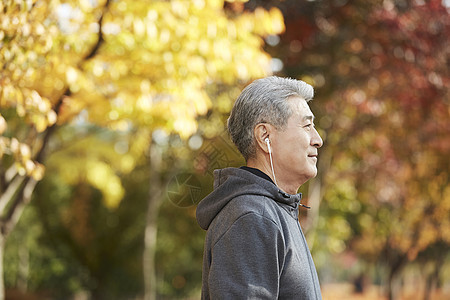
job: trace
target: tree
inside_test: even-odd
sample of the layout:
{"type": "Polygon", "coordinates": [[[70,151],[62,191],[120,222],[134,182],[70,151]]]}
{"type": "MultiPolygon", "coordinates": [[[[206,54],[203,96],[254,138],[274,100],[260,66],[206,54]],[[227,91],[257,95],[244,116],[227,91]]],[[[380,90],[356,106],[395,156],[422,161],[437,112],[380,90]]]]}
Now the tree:
{"type": "MultiPolygon", "coordinates": [[[[261,50],[263,35],[280,33],[283,29],[282,16],[277,9],[266,10],[260,9],[252,13],[239,11],[241,4],[237,1],[224,11],[224,1],[155,1],[150,4],[146,1],[118,1],[78,2],[53,0],[46,2],[41,1],[9,2],[0,4],[0,36],[2,63],[0,103],[1,107],[0,128],[2,135],[0,142],[1,166],[0,174],[2,195],[0,201],[0,259],[5,240],[19,219],[24,207],[31,200],[35,186],[44,174],[45,158],[58,149],[58,144],[50,144],[58,129],[74,122],[81,124],[88,122],[113,130],[120,130],[126,133],[137,132],[150,136],[155,128],[187,138],[197,130],[196,117],[208,111],[214,96],[206,93],[208,85],[232,86],[269,73],[269,56],[261,50]]],[[[164,170],[158,165],[160,149],[149,139],[141,151],[150,153],[153,176],[150,184],[147,233],[148,251],[145,262],[150,268],[146,273],[146,298],[152,299],[154,295],[152,268],[156,218],[161,194],[159,175],[164,170]]],[[[75,173],[86,173],[87,183],[102,191],[107,206],[115,207],[124,193],[116,170],[102,161],[80,161],[75,173]],[[91,175],[98,171],[104,176],[101,180],[91,175]]],[[[132,171],[133,161],[124,155],[120,161],[128,159],[128,164],[119,172],[132,171]]],[[[0,285],[0,296],[5,289],[0,285]]]]}

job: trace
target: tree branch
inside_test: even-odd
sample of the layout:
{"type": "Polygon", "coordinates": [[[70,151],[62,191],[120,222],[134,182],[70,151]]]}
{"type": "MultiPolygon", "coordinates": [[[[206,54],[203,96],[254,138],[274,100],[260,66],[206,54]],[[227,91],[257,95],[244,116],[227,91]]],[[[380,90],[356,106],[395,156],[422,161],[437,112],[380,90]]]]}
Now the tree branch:
{"type": "Polygon", "coordinates": [[[3,166],[0,159],[0,193],[3,193],[4,190],[6,190],[7,186],[6,180],[5,173],[3,166]]]}
{"type": "MultiPolygon", "coordinates": [[[[84,62],[92,58],[97,55],[100,47],[104,41],[102,30],[103,18],[110,4],[110,0],[107,0],[103,8],[102,9],[102,13],[98,21],[99,28],[98,37],[96,44],[92,47],[91,51],[80,61],[79,66],[84,62]]],[[[36,162],[42,163],[45,158],[45,149],[50,137],[56,129],[56,123],[47,129],[44,135],[42,145],[40,150],[36,156],[36,162]]],[[[63,103],[65,97],[69,97],[71,94],[70,88],[68,86],[64,92],[58,100],[54,108],[57,115],[59,115],[59,111],[63,103]]]]}
{"type": "Polygon", "coordinates": [[[24,180],[26,178],[23,176],[16,176],[13,181],[9,184],[8,185],[6,190],[0,197],[0,216],[3,215],[3,212],[5,208],[14,195],[17,191],[24,180]]]}
{"type": "Polygon", "coordinates": [[[26,206],[31,200],[32,195],[37,182],[35,179],[29,177],[26,178],[24,186],[21,189],[18,196],[15,199],[8,210],[7,214],[1,228],[1,232],[3,237],[7,237],[12,230],[14,228],[23,212],[23,211],[26,206]]]}
{"type": "Polygon", "coordinates": [[[103,18],[110,4],[110,0],[107,0],[102,10],[102,13],[98,21],[99,29],[98,38],[96,43],[89,53],[87,54],[83,60],[84,61],[86,61],[94,57],[98,52],[101,45],[103,44],[104,40],[102,30],[103,18]]]}
{"type": "Polygon", "coordinates": [[[5,171],[4,175],[5,183],[8,184],[10,183],[13,178],[17,175],[18,171],[16,165],[13,164],[5,171]]]}

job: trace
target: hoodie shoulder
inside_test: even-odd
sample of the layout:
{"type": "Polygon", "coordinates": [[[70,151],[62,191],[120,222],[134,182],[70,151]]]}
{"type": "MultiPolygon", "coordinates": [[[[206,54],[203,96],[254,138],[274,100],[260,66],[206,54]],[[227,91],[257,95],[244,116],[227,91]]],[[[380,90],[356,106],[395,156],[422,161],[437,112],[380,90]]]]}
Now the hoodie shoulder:
{"type": "MultiPolygon", "coordinates": [[[[263,196],[273,198],[274,193],[277,191],[277,187],[268,181],[257,176],[245,170],[234,168],[225,168],[227,169],[215,170],[214,173],[214,188],[213,192],[203,199],[199,204],[196,212],[197,220],[201,228],[207,230],[214,218],[234,199],[240,198],[247,195],[250,196],[263,196]]],[[[241,204],[239,200],[238,206],[242,209],[245,201],[241,204]]],[[[256,197],[245,197],[245,199],[251,199],[256,197]]]]}

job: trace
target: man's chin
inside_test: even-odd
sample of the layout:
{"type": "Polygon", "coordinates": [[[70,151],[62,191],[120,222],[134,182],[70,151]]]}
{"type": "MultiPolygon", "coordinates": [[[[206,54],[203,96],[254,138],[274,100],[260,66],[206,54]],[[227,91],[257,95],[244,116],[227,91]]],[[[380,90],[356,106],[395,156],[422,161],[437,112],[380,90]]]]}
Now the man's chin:
{"type": "Polygon", "coordinates": [[[316,177],[317,173],[317,170],[314,170],[316,171],[309,173],[311,174],[303,175],[303,177],[300,185],[302,185],[311,179],[315,177],[316,177]]]}
{"type": "Polygon", "coordinates": [[[316,176],[318,172],[316,164],[314,164],[309,170],[309,172],[311,176],[311,177],[315,177],[316,176]]]}
{"type": "Polygon", "coordinates": [[[318,172],[317,173],[317,169],[316,168],[313,172],[312,171],[308,180],[312,179],[312,178],[316,177],[318,172]]]}

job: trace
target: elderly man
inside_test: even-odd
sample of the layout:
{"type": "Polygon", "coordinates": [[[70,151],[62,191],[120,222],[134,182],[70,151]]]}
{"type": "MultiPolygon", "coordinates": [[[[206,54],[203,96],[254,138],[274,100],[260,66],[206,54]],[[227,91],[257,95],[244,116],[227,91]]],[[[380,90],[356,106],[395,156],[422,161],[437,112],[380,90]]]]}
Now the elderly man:
{"type": "Polygon", "coordinates": [[[239,168],[227,168],[215,171],[214,191],[200,202],[197,209],[197,219],[200,226],[207,231],[203,262],[203,274],[202,299],[322,299],[316,270],[298,219],[298,208],[305,205],[301,204],[301,194],[297,192],[300,186],[317,174],[317,160],[318,150],[322,145],[322,140],[314,126],[314,116],[307,103],[313,98],[313,88],[302,81],[272,76],[254,81],[244,89],[236,101],[228,120],[228,129],[232,140],[247,162],[247,166],[239,168]]]}

